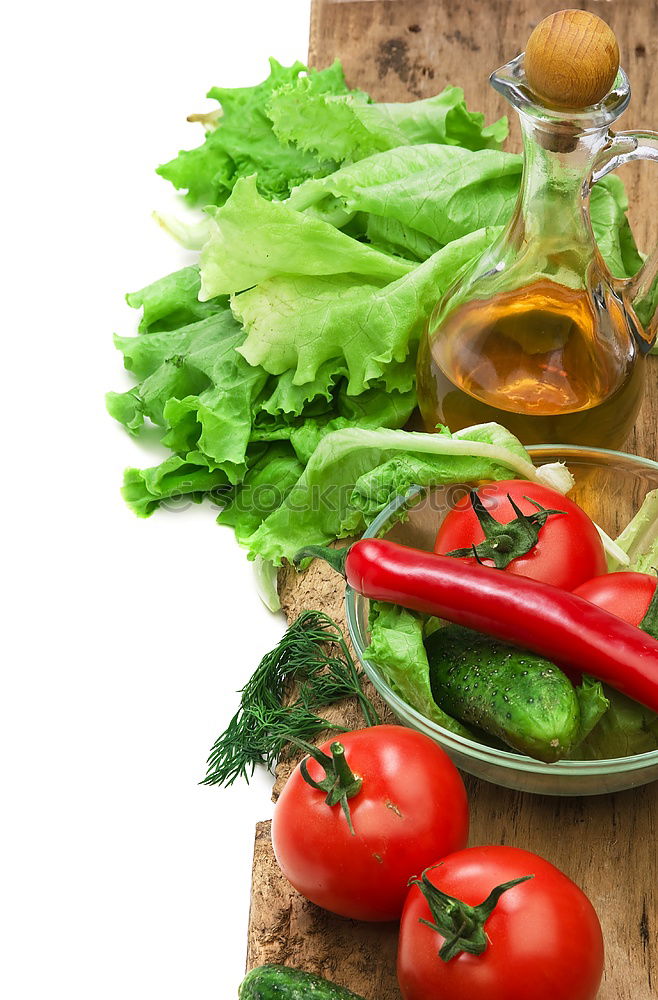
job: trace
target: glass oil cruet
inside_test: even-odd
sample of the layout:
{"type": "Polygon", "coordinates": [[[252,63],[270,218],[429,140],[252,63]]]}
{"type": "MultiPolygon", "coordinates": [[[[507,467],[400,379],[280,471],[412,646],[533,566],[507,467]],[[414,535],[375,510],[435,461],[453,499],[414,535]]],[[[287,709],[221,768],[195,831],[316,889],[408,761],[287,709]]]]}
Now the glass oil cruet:
{"type": "Polygon", "coordinates": [[[621,447],[632,428],[643,397],[645,356],[656,339],[656,294],[658,287],[658,249],[632,279],[615,279],[598,251],[588,214],[591,185],[619,166],[635,159],[658,159],[658,132],[611,132],[609,126],[628,106],[631,92],[626,74],[619,67],[618,47],[612,30],[600,18],[580,10],[556,12],[536,27],[524,52],[491,76],[491,85],[508,99],[520,116],[524,147],[522,184],[512,219],[492,245],[462,272],[431,313],[419,348],[417,378],[422,419],[428,431],[443,423],[453,430],[491,420],[504,424],[526,444],[545,442],[621,447]]]}

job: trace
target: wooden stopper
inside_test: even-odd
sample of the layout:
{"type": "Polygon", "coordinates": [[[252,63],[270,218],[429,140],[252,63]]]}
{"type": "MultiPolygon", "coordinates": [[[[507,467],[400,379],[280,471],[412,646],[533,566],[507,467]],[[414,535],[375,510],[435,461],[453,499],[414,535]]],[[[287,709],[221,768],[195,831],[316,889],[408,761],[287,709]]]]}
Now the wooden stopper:
{"type": "Polygon", "coordinates": [[[619,50],[616,38],[610,27],[599,17],[586,11],[570,9],[558,11],[542,20],[533,31],[528,41],[525,53],[525,73],[531,89],[544,103],[575,110],[598,104],[611,89],[619,68],[619,50]]]}

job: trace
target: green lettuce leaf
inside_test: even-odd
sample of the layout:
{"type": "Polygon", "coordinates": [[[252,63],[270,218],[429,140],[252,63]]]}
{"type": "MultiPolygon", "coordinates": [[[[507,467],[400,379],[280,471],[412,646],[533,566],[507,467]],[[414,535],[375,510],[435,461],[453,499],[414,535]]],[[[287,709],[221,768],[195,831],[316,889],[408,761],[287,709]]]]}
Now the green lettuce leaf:
{"type": "Polygon", "coordinates": [[[403,394],[395,390],[387,391],[379,385],[359,396],[351,397],[343,390],[338,393],[335,400],[335,407],[338,414],[330,419],[322,418],[308,418],[300,425],[291,429],[290,440],[299,459],[307,463],[323,437],[337,430],[356,427],[365,429],[388,428],[395,429],[404,427],[412,414],[417,402],[415,388],[403,394]]]}
{"type": "Polygon", "coordinates": [[[290,491],[302,475],[306,464],[324,436],[344,427],[378,427],[383,426],[400,427],[407,421],[415,405],[415,393],[413,389],[405,394],[375,388],[357,398],[348,397],[340,384],[321,415],[311,415],[306,411],[298,418],[277,424],[274,420],[266,430],[254,429],[251,441],[271,443],[254,462],[250,463],[243,482],[232,490],[225,510],[218,518],[219,523],[233,525],[238,542],[250,548],[254,534],[264,520],[284,503],[290,491]]]}
{"type": "Polygon", "coordinates": [[[593,231],[601,252],[613,275],[619,278],[631,277],[642,265],[642,258],[635,244],[626,214],[629,206],[627,194],[623,183],[618,176],[611,174],[594,184],[590,196],[590,208],[593,231]]]}
{"type": "Polygon", "coordinates": [[[424,716],[452,732],[473,739],[471,731],[464,725],[440,709],[432,697],[429,675],[429,666],[423,639],[423,623],[421,618],[412,612],[391,604],[372,602],[370,606],[370,643],[364,655],[377,665],[390,685],[403,700],[424,716]]]}
{"type": "Polygon", "coordinates": [[[131,307],[143,310],[138,329],[140,333],[166,331],[188,325],[224,309],[226,305],[226,298],[216,298],[203,302],[199,301],[200,277],[198,267],[189,266],[164,277],[137,291],[126,295],[126,301],[131,307]]]}
{"type": "Polygon", "coordinates": [[[498,148],[507,136],[507,120],[503,119],[484,129],[484,116],[467,110],[462,89],[448,86],[441,94],[427,99],[401,103],[370,103],[367,95],[360,93],[338,96],[309,94],[310,87],[281,87],[267,108],[278,138],[295,144],[298,148],[311,151],[325,160],[353,161],[399,145],[434,143],[462,146],[471,149],[498,148]]]}
{"type": "Polygon", "coordinates": [[[204,495],[227,488],[228,482],[225,473],[218,469],[210,470],[206,467],[196,466],[175,454],[157,466],[141,470],[133,468],[126,469],[122,492],[125,500],[134,512],[141,517],[148,517],[159,507],[165,504],[172,510],[184,508],[189,502],[200,503],[204,495]]]}
{"type": "Polygon", "coordinates": [[[211,211],[212,226],[211,235],[201,253],[201,299],[206,300],[218,295],[241,291],[280,274],[293,274],[319,276],[353,273],[381,281],[390,281],[408,272],[412,268],[408,262],[393,258],[353,239],[326,222],[298,212],[279,202],[269,202],[258,194],[254,176],[238,180],[226,205],[211,211]]]}
{"type": "Polygon", "coordinates": [[[610,571],[624,569],[638,572],[653,573],[658,569],[658,489],[648,492],[638,512],[621,534],[616,540],[618,546],[629,556],[630,564],[622,566],[619,562],[612,557],[608,557],[608,567],[610,571]]]}
{"type": "MultiPolygon", "coordinates": [[[[347,534],[361,531],[397,496],[406,494],[412,486],[430,487],[462,482],[470,482],[484,478],[497,479],[509,477],[509,466],[492,466],[471,454],[462,455],[452,454],[446,459],[438,459],[434,454],[414,453],[410,449],[394,456],[361,475],[354,485],[350,498],[350,513],[344,515],[342,527],[347,534]]],[[[516,438],[501,425],[491,423],[468,428],[451,435],[454,439],[484,444],[486,448],[492,446],[520,460],[521,477],[529,475],[527,452],[516,438]]],[[[437,445],[437,454],[441,455],[441,445],[437,445]]],[[[451,436],[444,433],[441,437],[451,436]]]]}
{"type": "Polygon", "coordinates": [[[369,242],[382,251],[401,256],[416,262],[422,262],[442,248],[441,244],[437,241],[413,228],[404,225],[393,219],[379,217],[371,214],[367,216],[365,235],[369,242]]]}
{"type": "Polygon", "coordinates": [[[355,113],[355,108],[367,105],[371,99],[366,93],[358,91],[348,94],[331,95],[311,94],[309,85],[302,82],[299,87],[282,86],[269,102],[267,111],[275,134],[280,140],[312,154],[325,161],[339,162],[358,158],[385,147],[374,143],[366,127],[362,125],[355,113]]]}
{"type": "Polygon", "coordinates": [[[138,386],[122,393],[108,392],[105,397],[107,410],[114,419],[123,424],[128,432],[133,436],[137,436],[143,428],[146,414],[138,386]]]}
{"type": "Polygon", "coordinates": [[[116,344],[123,353],[126,367],[141,380],[139,385],[122,395],[113,394],[108,397],[108,407],[112,415],[134,432],[139,428],[139,418],[147,417],[155,424],[164,428],[163,443],[182,456],[197,452],[197,462],[224,472],[231,483],[240,482],[246,469],[246,452],[251,436],[254,404],[268,379],[267,373],[248,364],[237,351],[245,335],[225,304],[222,310],[198,322],[178,329],[140,335],[135,338],[116,338],[116,344]]]}
{"type": "Polygon", "coordinates": [[[572,752],[573,759],[587,760],[610,759],[649,752],[658,749],[658,715],[652,712],[613,689],[605,686],[604,691],[609,707],[584,741],[572,752]]]}
{"type": "Polygon", "coordinates": [[[304,545],[326,543],[364,530],[368,524],[393,498],[413,484],[425,486],[517,477],[536,478],[536,473],[520,443],[508,431],[496,424],[488,424],[451,434],[425,434],[386,429],[372,430],[356,428],[337,430],[322,437],[300,477],[283,504],[266,519],[252,538],[251,557],[258,555],[279,565],[284,559],[291,560],[304,545]]]}
{"type": "Polygon", "coordinates": [[[386,383],[390,362],[404,362],[421,331],[424,320],[441,293],[454,279],[460,268],[490,243],[493,235],[492,231],[481,231],[451,244],[401,278],[383,286],[351,275],[311,276],[278,276],[232,299],[233,314],[244,324],[247,336],[240,350],[250,365],[261,365],[274,375],[294,369],[294,382],[299,385],[315,379],[322,363],[334,359],[349,372],[349,393],[359,395],[377,378],[386,383]]]}
{"type": "MultiPolygon", "coordinates": [[[[572,755],[573,759],[608,759],[658,750],[658,715],[613,689],[603,685],[603,694],[609,705],[606,711],[587,737],[576,749],[572,755]]],[[[638,512],[616,541],[618,546],[630,557],[630,566],[622,565],[612,557],[608,557],[609,571],[627,570],[654,574],[658,561],[658,489],[647,494],[638,512]]]]}
{"type": "Polygon", "coordinates": [[[412,415],[417,402],[415,388],[404,392],[386,389],[378,384],[358,397],[347,396],[345,380],[339,380],[328,399],[319,399],[309,404],[298,417],[282,413],[265,415],[261,412],[256,413],[251,439],[255,442],[269,442],[289,440],[301,460],[307,461],[322,437],[336,430],[348,427],[375,428],[383,427],[396,428],[404,426],[412,415]]]}
{"type": "Polygon", "coordinates": [[[249,546],[253,536],[263,521],[281,505],[303,471],[303,466],[290,445],[284,442],[278,442],[267,449],[249,468],[241,485],[234,490],[224,509],[217,519],[218,523],[230,526],[234,529],[237,541],[242,545],[249,546]]]}
{"type": "MultiPolygon", "coordinates": [[[[194,499],[198,499],[201,484],[209,489],[243,482],[257,443],[260,457],[267,453],[263,443],[285,441],[298,479],[302,470],[297,455],[307,459],[325,434],[343,426],[402,427],[415,407],[413,359],[391,367],[392,388],[377,383],[356,398],[348,394],[345,367],[331,362],[322,366],[315,381],[298,387],[292,383],[292,372],[275,379],[261,368],[250,366],[236,350],[245,336],[223,300],[215,305],[218,310],[204,320],[181,327],[144,333],[134,338],[116,338],[117,346],[123,351],[126,367],[138,377],[140,383],[123,394],[108,393],[108,410],[132,433],[139,433],[146,419],[164,429],[163,443],[172,449],[177,460],[140,473],[130,469],[125,493],[135,508],[148,513],[171,494],[180,495],[183,488],[176,478],[182,466],[185,477],[193,470],[221,471],[224,475],[207,477],[195,471],[194,499]]],[[[169,289],[179,289],[179,301],[171,292],[168,315],[180,314],[187,295],[187,282],[172,281],[169,289]]],[[[160,323],[163,313],[152,314],[150,321],[160,323]]],[[[260,474],[266,463],[264,456],[256,471],[260,474]]],[[[250,504],[242,501],[249,517],[250,504]]],[[[151,300],[145,296],[145,309],[151,300]]]]}
{"type": "Polygon", "coordinates": [[[506,116],[489,126],[484,126],[484,114],[467,111],[463,89],[456,87],[446,87],[440,94],[413,102],[377,103],[365,106],[357,106],[355,113],[373,137],[386,142],[388,147],[406,144],[442,143],[472,150],[499,148],[508,136],[508,122],[506,116]]]}
{"type": "Polygon", "coordinates": [[[339,62],[324,70],[309,70],[300,62],[286,68],[271,58],[269,77],[262,83],[253,87],[227,89],[212,87],[207,96],[218,101],[220,105],[218,112],[192,117],[207,125],[209,130],[202,145],[189,151],[181,151],[176,158],[158,168],[158,173],[179,189],[186,189],[188,199],[195,203],[220,205],[225,201],[238,178],[256,173],[258,177],[258,188],[265,197],[285,198],[293,187],[307,178],[329,172],[336,164],[322,163],[316,156],[286,142],[281,142],[274,133],[266,109],[273,92],[285,86],[294,93],[299,86],[310,96],[328,93],[349,94],[339,62]]]}
{"type": "Polygon", "coordinates": [[[333,359],[321,365],[314,380],[298,385],[293,382],[294,371],[289,371],[270,377],[256,403],[254,411],[254,432],[260,434],[274,433],[284,425],[298,426],[297,416],[306,419],[344,417],[362,426],[362,418],[367,418],[369,426],[398,426],[397,422],[390,425],[385,413],[396,414],[402,408],[413,407],[415,399],[415,359],[409,356],[403,363],[391,365],[388,370],[386,383],[374,381],[361,395],[353,396],[347,392],[347,369],[345,364],[333,359]],[[380,414],[379,424],[372,422],[380,414]]]}
{"type": "MultiPolygon", "coordinates": [[[[580,710],[580,723],[578,743],[584,742],[609,708],[610,703],[604,692],[604,688],[601,682],[587,675],[583,675],[581,683],[574,686],[580,710]]],[[[578,746],[570,755],[572,759],[578,759],[578,746]]]]}
{"type": "Polygon", "coordinates": [[[311,180],[293,191],[287,204],[301,211],[323,204],[329,194],[340,201],[350,215],[359,212],[371,214],[381,219],[393,220],[408,229],[412,229],[443,245],[484,227],[501,225],[509,219],[517,198],[522,167],[522,157],[493,150],[474,152],[454,146],[430,144],[421,146],[401,146],[342,168],[320,180],[311,180]]]}

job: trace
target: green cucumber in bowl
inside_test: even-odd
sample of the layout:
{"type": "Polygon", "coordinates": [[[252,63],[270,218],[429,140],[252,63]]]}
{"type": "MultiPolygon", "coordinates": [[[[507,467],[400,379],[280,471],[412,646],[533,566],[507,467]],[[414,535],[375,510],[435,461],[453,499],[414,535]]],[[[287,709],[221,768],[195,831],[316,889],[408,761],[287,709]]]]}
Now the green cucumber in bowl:
{"type": "Polygon", "coordinates": [[[581,734],[581,716],[578,698],[569,678],[552,663],[540,657],[457,625],[449,625],[439,629],[427,638],[425,644],[429,662],[432,696],[442,710],[495,736],[517,751],[551,764],[567,756],[578,742],[581,734]]]}
{"type": "Polygon", "coordinates": [[[316,1000],[364,1000],[356,994],[321,977],[301,970],[279,965],[264,965],[250,971],[240,985],[238,995],[241,1000],[307,1000],[312,997],[316,1000]]]}

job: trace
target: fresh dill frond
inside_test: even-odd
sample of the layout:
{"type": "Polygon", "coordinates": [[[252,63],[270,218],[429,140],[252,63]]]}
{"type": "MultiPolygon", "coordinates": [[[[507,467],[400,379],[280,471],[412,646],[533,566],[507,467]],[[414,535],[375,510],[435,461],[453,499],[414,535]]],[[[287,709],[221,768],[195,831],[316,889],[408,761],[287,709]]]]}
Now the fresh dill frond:
{"type": "Polygon", "coordinates": [[[367,725],[377,725],[380,721],[374,706],[362,690],[361,678],[339,626],[326,614],[313,610],[303,612],[288,629],[276,648],[264,656],[256,670],[241,692],[241,706],[212,748],[207,763],[207,773],[201,784],[230,786],[239,776],[248,781],[258,763],[263,763],[270,769],[278,762],[287,744],[311,741],[323,731],[345,732],[345,727],[330,723],[316,711],[347,697],[356,697],[367,725]],[[294,683],[297,689],[295,700],[286,705],[283,701],[294,683]]]}

